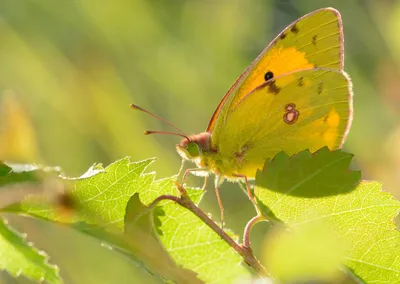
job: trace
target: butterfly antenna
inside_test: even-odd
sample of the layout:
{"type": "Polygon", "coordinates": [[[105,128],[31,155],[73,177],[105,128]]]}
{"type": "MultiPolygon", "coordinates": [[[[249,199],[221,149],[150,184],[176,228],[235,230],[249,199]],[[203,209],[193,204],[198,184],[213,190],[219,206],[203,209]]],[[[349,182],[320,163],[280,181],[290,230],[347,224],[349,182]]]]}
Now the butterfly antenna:
{"type": "Polygon", "coordinates": [[[148,114],[165,123],[169,125],[178,131],[179,133],[170,132],[158,131],[145,131],[144,135],[157,134],[166,134],[180,136],[190,140],[186,134],[181,130],[177,127],[168,121],[138,106],[134,104],[130,104],[130,107],[133,109],[141,111],[148,114]]]}
{"type": "Polygon", "coordinates": [[[144,133],[145,135],[156,134],[164,134],[171,135],[180,136],[189,140],[190,142],[190,138],[187,136],[183,134],[179,133],[163,131],[145,131],[144,133]]]}

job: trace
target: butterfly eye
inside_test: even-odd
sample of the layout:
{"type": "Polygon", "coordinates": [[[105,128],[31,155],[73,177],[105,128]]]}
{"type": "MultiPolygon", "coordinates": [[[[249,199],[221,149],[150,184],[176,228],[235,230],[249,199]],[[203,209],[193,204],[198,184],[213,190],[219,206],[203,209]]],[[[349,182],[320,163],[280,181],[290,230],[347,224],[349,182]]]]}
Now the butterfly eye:
{"type": "Polygon", "coordinates": [[[198,147],[197,143],[193,142],[189,142],[187,146],[187,151],[191,157],[195,157],[199,156],[200,152],[199,145],[198,147]]]}
{"type": "Polygon", "coordinates": [[[270,71],[269,71],[265,73],[264,77],[265,81],[267,81],[273,78],[274,76],[272,72],[270,71]]]}

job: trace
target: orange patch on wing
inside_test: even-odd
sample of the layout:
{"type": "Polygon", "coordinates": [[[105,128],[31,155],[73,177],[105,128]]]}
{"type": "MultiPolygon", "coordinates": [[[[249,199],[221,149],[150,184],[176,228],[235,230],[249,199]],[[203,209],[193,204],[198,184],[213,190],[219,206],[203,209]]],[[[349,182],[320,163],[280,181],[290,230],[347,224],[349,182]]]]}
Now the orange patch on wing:
{"type": "Polygon", "coordinates": [[[314,67],[314,65],[307,60],[305,52],[301,52],[293,47],[286,48],[277,46],[272,48],[269,52],[268,55],[263,58],[259,62],[250,73],[241,86],[238,91],[238,94],[232,103],[231,107],[235,107],[245,96],[257,87],[264,83],[265,81],[264,77],[265,73],[269,71],[273,73],[274,78],[295,71],[314,67]]]}
{"type": "Polygon", "coordinates": [[[336,108],[332,108],[332,109],[329,114],[327,118],[327,124],[331,127],[336,127],[338,126],[340,121],[340,117],[338,113],[335,109],[336,108]]]}
{"type": "Polygon", "coordinates": [[[315,133],[319,133],[322,137],[325,145],[332,149],[336,147],[339,140],[341,139],[338,139],[338,128],[340,121],[340,116],[337,111],[333,107],[330,112],[326,116],[319,119],[312,123],[312,129],[315,129],[315,133]]]}
{"type": "Polygon", "coordinates": [[[334,108],[333,108],[326,118],[324,119],[326,119],[325,123],[327,124],[328,128],[323,135],[324,140],[329,147],[333,147],[336,143],[338,139],[338,128],[340,120],[340,116],[339,115],[334,108]]]}

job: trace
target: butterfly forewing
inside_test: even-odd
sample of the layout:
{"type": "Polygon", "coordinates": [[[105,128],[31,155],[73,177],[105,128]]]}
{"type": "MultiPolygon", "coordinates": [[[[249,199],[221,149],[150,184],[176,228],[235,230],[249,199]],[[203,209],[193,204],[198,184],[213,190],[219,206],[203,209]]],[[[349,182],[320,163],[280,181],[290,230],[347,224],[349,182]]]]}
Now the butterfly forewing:
{"type": "Polygon", "coordinates": [[[219,128],[224,126],[228,114],[248,93],[265,82],[267,72],[269,72],[275,77],[298,70],[307,69],[317,67],[326,67],[339,70],[343,70],[343,40],[342,23],[340,15],[337,10],[330,8],[325,8],[313,12],[302,17],[290,25],[275,38],[237,80],[219,104],[210,121],[207,130],[212,132],[215,127],[219,128]]]}

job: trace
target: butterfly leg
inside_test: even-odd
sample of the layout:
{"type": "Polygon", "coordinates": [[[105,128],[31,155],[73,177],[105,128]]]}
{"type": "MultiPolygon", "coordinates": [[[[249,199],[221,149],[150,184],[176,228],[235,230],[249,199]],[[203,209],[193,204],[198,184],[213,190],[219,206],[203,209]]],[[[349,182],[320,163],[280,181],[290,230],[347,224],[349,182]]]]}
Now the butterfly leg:
{"type": "Polygon", "coordinates": [[[180,168],[179,169],[177,176],[178,178],[180,176],[183,170],[185,162],[185,159],[182,159],[180,168]]]}
{"type": "Polygon", "coordinates": [[[242,178],[245,180],[246,187],[248,196],[250,200],[253,204],[257,204],[255,202],[255,200],[251,192],[251,188],[249,183],[248,180],[247,176],[244,175],[234,174],[234,176],[242,178]]]}
{"type": "Polygon", "coordinates": [[[224,225],[224,208],[220,197],[219,190],[219,184],[220,184],[222,180],[221,176],[217,175],[215,181],[215,191],[218,203],[220,210],[221,225],[221,229],[223,229],[224,225]]]}
{"type": "Polygon", "coordinates": [[[208,179],[208,176],[204,176],[204,182],[202,188],[202,189],[205,193],[206,190],[206,187],[208,179]]]}
{"type": "Polygon", "coordinates": [[[183,186],[184,183],[186,179],[188,174],[191,172],[193,173],[194,172],[207,172],[208,174],[208,169],[206,168],[193,168],[189,169],[186,169],[184,173],[182,178],[181,185],[183,186]]]}
{"type": "MultiPolygon", "coordinates": [[[[183,187],[185,186],[183,186],[188,174],[191,172],[206,172],[208,174],[208,169],[206,168],[192,168],[190,169],[186,169],[184,173],[180,184],[182,188],[183,187]]],[[[203,190],[205,191],[205,187],[207,183],[208,176],[209,175],[205,175],[204,183],[202,189],[203,190]]]]}
{"type": "MultiPolygon", "coordinates": [[[[193,171],[198,171],[198,168],[194,168],[196,169],[190,169],[186,170],[182,178],[181,186],[182,184],[183,186],[184,180],[185,180],[188,173],[188,172],[193,171]]],[[[182,159],[180,168],[179,169],[177,176],[179,178],[184,168],[184,165],[186,160],[184,159],[182,159]]],[[[204,182],[202,188],[203,191],[206,191],[206,187],[208,179],[208,175],[205,175],[204,178],[204,182]]],[[[203,170],[205,169],[200,169],[200,171],[205,171],[203,170]]],[[[207,170],[207,169],[205,170],[206,172],[207,170]]]]}

